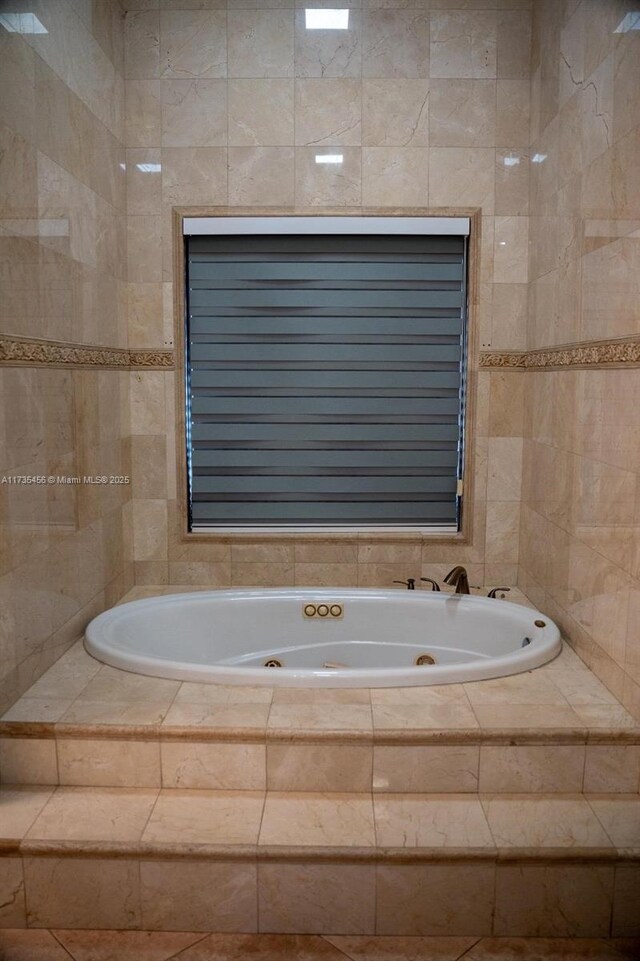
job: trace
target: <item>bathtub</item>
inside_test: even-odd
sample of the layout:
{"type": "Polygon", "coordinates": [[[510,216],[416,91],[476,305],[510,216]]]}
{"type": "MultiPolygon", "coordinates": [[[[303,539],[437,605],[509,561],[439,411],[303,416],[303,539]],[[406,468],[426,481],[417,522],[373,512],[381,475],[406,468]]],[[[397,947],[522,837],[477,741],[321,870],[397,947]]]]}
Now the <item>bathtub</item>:
{"type": "Polygon", "coordinates": [[[432,592],[364,589],[287,588],[283,589],[240,589],[167,595],[126,603],[101,614],[87,626],[85,641],[86,651],[102,662],[127,671],[159,677],[219,684],[314,687],[391,687],[432,685],[500,677],[530,670],[552,659],[560,652],[561,640],[557,626],[541,612],[499,599],[432,592]]]}

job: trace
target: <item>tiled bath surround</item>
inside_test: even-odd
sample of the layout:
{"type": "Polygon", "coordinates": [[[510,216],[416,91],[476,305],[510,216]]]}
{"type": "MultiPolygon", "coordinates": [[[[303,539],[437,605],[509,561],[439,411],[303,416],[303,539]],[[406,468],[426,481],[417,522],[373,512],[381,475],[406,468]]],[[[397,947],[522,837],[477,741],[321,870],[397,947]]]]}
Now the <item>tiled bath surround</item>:
{"type": "MultiPolygon", "coordinates": [[[[639,8],[631,2],[562,3],[539,0],[533,10],[531,156],[540,160],[531,166],[528,349],[638,335],[640,331],[640,241],[637,230],[640,217],[640,30],[624,31],[625,16],[639,8]]],[[[524,461],[522,495],[519,582],[530,598],[556,620],[584,660],[636,717],[640,716],[640,433],[639,429],[640,367],[532,372],[525,374],[524,461]]]]}
{"type": "MultiPolygon", "coordinates": [[[[173,341],[171,206],[263,207],[265,213],[287,206],[320,214],[325,209],[465,206],[482,210],[478,328],[478,345],[524,349],[527,269],[529,57],[531,5],[520,0],[473,3],[438,0],[399,3],[351,2],[348,31],[306,31],[302,3],[232,1],[202,4],[130,2],[126,22],[127,195],[129,243],[129,321],[131,346],[160,347],[173,341]],[[315,164],[316,152],[342,153],[343,165],[315,164]]],[[[523,374],[516,371],[481,371],[478,378],[472,543],[463,547],[424,543],[421,538],[313,540],[308,538],[182,541],[176,493],[174,375],[152,372],[131,375],[135,570],[138,584],[176,583],[221,586],[321,584],[375,586],[419,572],[441,578],[455,561],[467,562],[473,584],[515,583],[517,575],[522,442],[523,374]]]]}
{"type": "MultiPolygon", "coordinates": [[[[0,26],[0,334],[114,348],[127,347],[126,235],[124,154],[123,12],[118,2],[55,1],[28,5],[47,33],[13,33],[0,26]]],[[[11,704],[70,646],[92,615],[115,602],[132,583],[132,548],[126,531],[130,530],[130,486],[2,485],[0,492],[2,527],[0,550],[0,706],[11,704]]],[[[34,366],[0,367],[0,390],[3,411],[0,473],[4,476],[129,475],[129,376],[126,371],[34,366]]]]}

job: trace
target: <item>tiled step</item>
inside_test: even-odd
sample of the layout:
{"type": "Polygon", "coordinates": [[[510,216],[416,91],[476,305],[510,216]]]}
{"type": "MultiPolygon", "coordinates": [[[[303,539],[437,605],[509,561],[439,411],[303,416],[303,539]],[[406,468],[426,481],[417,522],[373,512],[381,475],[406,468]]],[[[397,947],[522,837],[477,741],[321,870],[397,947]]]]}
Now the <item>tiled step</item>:
{"type": "Polygon", "coordinates": [[[547,666],[521,675],[476,683],[374,690],[265,688],[184,683],[132,674],[101,665],[78,645],[65,654],[0,720],[0,781],[9,782],[123,787],[370,792],[637,792],[640,778],[640,727],[568,647],[547,666]]]}
{"type": "Polygon", "coordinates": [[[119,787],[294,791],[508,793],[637,792],[640,779],[640,730],[510,730],[482,731],[410,730],[377,732],[364,740],[346,731],[260,733],[249,729],[187,729],[126,727],[110,725],[43,725],[26,722],[0,723],[0,783],[11,783],[119,787]]]}
{"type": "Polygon", "coordinates": [[[16,786],[0,789],[0,923],[5,926],[135,928],[167,930],[405,935],[451,935],[632,937],[640,935],[640,798],[636,795],[385,795],[79,788],[16,786]]]}

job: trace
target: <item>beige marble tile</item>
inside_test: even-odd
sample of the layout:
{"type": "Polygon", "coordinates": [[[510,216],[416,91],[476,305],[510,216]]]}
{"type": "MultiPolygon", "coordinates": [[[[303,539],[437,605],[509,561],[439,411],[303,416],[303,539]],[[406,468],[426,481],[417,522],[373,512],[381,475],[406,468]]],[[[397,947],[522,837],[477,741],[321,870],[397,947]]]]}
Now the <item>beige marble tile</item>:
{"type": "Polygon", "coordinates": [[[373,789],[380,792],[431,793],[443,791],[464,792],[477,792],[478,786],[479,746],[475,745],[394,746],[374,745],[373,789]]]}
{"type": "Polygon", "coordinates": [[[369,146],[429,147],[429,80],[395,79],[365,79],[362,84],[362,144],[369,146]]]}
{"type": "MultiPolygon", "coordinates": [[[[435,938],[401,937],[367,937],[331,936],[325,939],[335,946],[353,961],[457,961],[477,940],[476,938],[448,937],[435,938]]],[[[372,0],[383,4],[385,0],[372,0]]]]}
{"type": "Polygon", "coordinates": [[[378,845],[385,847],[422,847],[493,848],[494,842],[479,800],[455,794],[440,795],[426,794],[403,795],[397,794],[383,794],[375,797],[374,804],[376,837],[378,845]]]}
{"type": "Polygon", "coordinates": [[[509,145],[523,149],[527,147],[529,142],[530,101],[528,80],[497,79],[497,109],[496,132],[497,144],[501,146],[509,145]]]}
{"type": "Polygon", "coordinates": [[[169,710],[163,722],[163,727],[178,726],[192,727],[249,728],[265,730],[269,711],[269,704],[240,703],[221,705],[213,705],[190,703],[177,704],[176,702],[169,710]]]}
{"type": "Polygon", "coordinates": [[[429,168],[429,202],[431,206],[481,206],[484,214],[492,215],[494,207],[494,150],[489,148],[474,148],[443,147],[430,149],[429,168]]]}
{"type": "Polygon", "coordinates": [[[413,704],[404,705],[400,704],[374,704],[372,708],[374,729],[379,730],[428,729],[468,729],[472,730],[478,728],[478,722],[472,709],[464,703],[427,705],[413,704]]]}
{"type": "Polygon", "coordinates": [[[349,10],[348,26],[346,30],[323,30],[307,29],[305,23],[306,18],[304,9],[297,9],[295,16],[295,77],[359,77],[361,73],[361,39],[362,29],[360,13],[356,10],[349,10]]]}
{"type": "Polygon", "coordinates": [[[534,672],[476,682],[470,682],[463,685],[470,702],[474,708],[492,704],[516,706],[525,705],[546,705],[566,707],[567,702],[550,677],[542,677],[534,672]]]}
{"type": "Polygon", "coordinates": [[[638,921],[639,914],[638,893],[640,889],[640,872],[637,865],[619,865],[616,869],[614,892],[614,898],[612,924],[612,933],[614,937],[627,937],[636,938],[640,936],[640,925],[638,921]]]}
{"type": "Polygon", "coordinates": [[[140,905],[139,864],[128,860],[49,858],[28,857],[24,859],[25,880],[28,902],[27,923],[33,927],[83,927],[113,929],[128,929],[140,927],[140,905]]]}
{"type": "Polygon", "coordinates": [[[285,704],[274,702],[269,717],[268,726],[269,730],[286,730],[290,731],[307,730],[337,731],[352,730],[372,732],[371,708],[364,704],[334,704],[330,705],[297,703],[285,704]]]}
{"type": "Polygon", "coordinates": [[[125,26],[125,77],[133,79],[151,79],[159,76],[160,64],[159,58],[160,38],[160,29],[159,14],[155,11],[130,11],[126,19],[125,26]]]}
{"type": "Polygon", "coordinates": [[[266,961],[277,958],[295,958],[301,961],[343,961],[344,955],[323,938],[317,935],[291,934],[264,934],[226,935],[212,934],[184,956],[184,961],[232,961],[240,961],[245,958],[252,957],[257,961],[266,961]]]}
{"type": "Polygon", "coordinates": [[[418,936],[473,935],[477,937],[491,932],[495,869],[493,864],[460,864],[451,865],[441,864],[419,865],[386,865],[378,867],[376,934],[383,935],[418,936]]]}
{"type": "Polygon", "coordinates": [[[482,802],[493,836],[498,847],[611,847],[611,842],[586,801],[577,796],[556,797],[547,795],[536,798],[524,798],[517,795],[505,796],[482,796],[482,802]]]}
{"type": "Polygon", "coordinates": [[[130,214],[135,215],[157,214],[160,210],[161,204],[161,156],[159,148],[126,150],[127,209],[130,214]]]}
{"type": "Polygon", "coordinates": [[[292,80],[282,79],[231,79],[228,84],[229,144],[233,146],[285,146],[294,143],[294,86],[292,80]]]}
{"type": "Polygon", "coordinates": [[[449,12],[434,12],[431,18],[431,78],[495,78],[497,71],[496,51],[497,43],[497,20],[495,11],[463,11],[458,10],[449,12]]]}
{"type": "Polygon", "coordinates": [[[475,705],[474,712],[481,728],[492,729],[525,728],[531,729],[542,728],[581,729],[585,727],[585,723],[571,707],[558,705],[541,705],[535,704],[515,705],[495,703],[480,705],[475,705]]]}
{"type": "Polygon", "coordinates": [[[361,197],[361,151],[353,147],[340,147],[339,151],[332,148],[302,147],[295,150],[296,180],[295,196],[296,204],[306,206],[338,206],[359,204],[361,197]],[[316,155],[321,157],[328,154],[335,154],[343,159],[338,163],[316,162],[316,155]]]}
{"type": "Polygon", "coordinates": [[[22,862],[21,858],[13,857],[5,857],[0,860],[0,932],[7,928],[24,928],[26,923],[26,915],[24,883],[22,862]]]}
{"type": "Polygon", "coordinates": [[[614,845],[619,848],[640,848],[640,799],[637,794],[614,797],[589,797],[589,803],[614,845]]]}
{"type": "Polygon", "coordinates": [[[607,935],[610,921],[613,881],[613,867],[608,865],[498,865],[496,877],[496,911],[493,931],[497,935],[539,937],[602,937],[607,935]]]}
{"type": "Polygon", "coordinates": [[[640,781],[640,748],[636,745],[587,745],[583,788],[584,792],[637,792],[640,781]]]}
{"type": "Polygon", "coordinates": [[[375,868],[370,865],[351,865],[347,863],[317,864],[275,862],[260,864],[258,869],[259,931],[325,933],[373,934],[375,925],[375,868]]]}
{"type": "Polygon", "coordinates": [[[362,153],[362,203],[369,206],[426,206],[428,199],[428,150],[421,147],[365,147],[362,153]]]}
{"type": "Polygon", "coordinates": [[[364,78],[427,78],[429,74],[429,23],[428,14],[418,9],[401,10],[381,9],[367,11],[364,16],[363,29],[362,73],[364,78]]]}
{"type": "Polygon", "coordinates": [[[161,81],[161,131],[162,145],[172,147],[210,147],[227,145],[227,85],[225,81],[209,79],[172,79],[161,81]]]}
{"type": "Polygon", "coordinates": [[[294,30],[293,13],[283,9],[267,9],[248,10],[231,8],[228,13],[228,69],[230,78],[264,78],[292,77],[294,66],[294,30]]]}
{"type": "Polygon", "coordinates": [[[0,950],[7,961],[46,961],[68,961],[69,955],[49,931],[19,930],[6,930],[0,930],[0,950]]]}
{"type": "Polygon", "coordinates": [[[266,799],[259,840],[261,845],[371,846],[375,844],[375,836],[372,800],[369,796],[334,793],[317,794],[292,792],[282,793],[270,792],[266,799]]]}
{"type": "Polygon", "coordinates": [[[102,666],[99,672],[82,692],[83,699],[101,701],[149,701],[171,704],[180,686],[180,682],[166,679],[149,677],[126,672],[107,666],[102,666]]]}
{"type": "Polygon", "coordinates": [[[129,79],[126,85],[125,116],[125,135],[127,147],[158,147],[161,142],[161,82],[156,79],[143,79],[139,80],[129,79]]]}
{"type": "Polygon", "coordinates": [[[284,206],[293,204],[294,196],[294,147],[250,147],[230,147],[228,151],[228,174],[229,204],[243,206],[262,205],[284,206]]]}
{"type": "Polygon", "coordinates": [[[27,837],[54,840],[134,841],[139,839],[156,800],[158,790],[80,787],[63,787],[57,789],[29,830],[27,837]]]}
{"type": "Polygon", "coordinates": [[[59,784],[71,785],[123,787],[160,787],[160,748],[156,741],[122,741],[71,739],[58,739],[58,758],[59,784]]]}
{"type": "Polygon", "coordinates": [[[59,697],[32,697],[24,696],[14,703],[10,709],[2,716],[2,721],[30,721],[53,722],[59,720],[72,703],[72,699],[59,697]]]}
{"type": "Polygon", "coordinates": [[[3,838],[22,838],[36,819],[52,795],[53,788],[30,786],[1,786],[0,791],[0,802],[2,806],[2,824],[1,833],[3,838]]]}
{"type": "Polygon", "coordinates": [[[140,864],[142,927],[153,930],[202,931],[257,931],[256,864],[215,862],[148,861],[140,864]]]}
{"type": "Polygon", "coordinates": [[[160,15],[160,76],[165,77],[194,77],[198,78],[211,77],[225,77],[227,72],[226,41],[226,19],[224,11],[208,10],[186,10],[163,10],[160,15]]]}
{"type": "Polygon", "coordinates": [[[63,723],[78,724],[111,724],[134,725],[155,725],[160,724],[168,712],[170,703],[166,697],[163,701],[141,700],[137,701],[128,700],[124,701],[116,700],[95,700],[87,698],[78,697],[61,719],[63,723]]]}
{"type": "Polygon", "coordinates": [[[131,957],[141,961],[166,961],[202,939],[202,934],[181,932],[127,931],[112,931],[111,932],[62,930],[57,929],[54,935],[77,961],[119,961],[123,958],[131,957]]]}
{"type": "Polygon", "coordinates": [[[339,745],[306,743],[302,745],[273,743],[267,746],[267,786],[270,791],[325,792],[370,792],[372,781],[372,748],[367,745],[339,745]]]}
{"type": "Polygon", "coordinates": [[[0,782],[18,784],[58,784],[58,772],[56,752],[56,742],[52,739],[44,739],[0,738],[0,782]]]}
{"type": "Polygon", "coordinates": [[[301,79],[295,81],[295,143],[302,146],[311,145],[319,147],[334,146],[352,146],[359,145],[361,141],[361,126],[362,104],[361,85],[356,80],[331,78],[322,80],[314,79],[301,79]]]}
{"type": "Polygon", "coordinates": [[[183,682],[175,698],[174,705],[187,704],[201,704],[213,706],[251,703],[256,704],[270,704],[273,697],[273,689],[268,687],[256,687],[241,685],[229,685],[187,682],[183,682]]]}
{"type": "Polygon", "coordinates": [[[464,684],[455,684],[380,688],[372,689],[370,695],[372,704],[378,706],[402,706],[419,705],[427,707],[459,705],[463,707],[469,707],[469,702],[464,684]]]}
{"type": "Polygon", "coordinates": [[[585,745],[482,745],[480,749],[480,769],[479,790],[483,792],[510,793],[568,792],[579,793],[582,789],[585,754],[585,745]]]}
{"type": "Polygon", "coordinates": [[[494,80],[443,79],[430,81],[429,120],[429,139],[431,147],[493,147],[496,142],[496,84],[494,80]]]}
{"type": "Polygon", "coordinates": [[[183,842],[221,844],[253,844],[257,842],[265,795],[261,792],[245,791],[241,792],[181,790],[163,789],[160,793],[143,835],[144,841],[183,842]]]}
{"type": "Polygon", "coordinates": [[[220,148],[172,148],[163,149],[163,187],[162,196],[164,204],[173,205],[191,205],[209,203],[224,203],[227,199],[227,151],[220,148]]]}
{"type": "Polygon", "coordinates": [[[166,742],[161,745],[162,771],[162,783],[164,788],[186,788],[261,791],[266,788],[265,746],[258,744],[178,742],[166,742]]]}

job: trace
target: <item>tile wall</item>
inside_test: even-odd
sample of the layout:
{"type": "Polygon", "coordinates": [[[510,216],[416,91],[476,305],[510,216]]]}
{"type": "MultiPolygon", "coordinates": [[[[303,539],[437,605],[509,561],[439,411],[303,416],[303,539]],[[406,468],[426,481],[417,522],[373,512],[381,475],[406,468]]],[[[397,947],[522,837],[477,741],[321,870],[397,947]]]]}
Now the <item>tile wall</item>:
{"type": "MultiPolygon", "coordinates": [[[[129,328],[131,347],[167,347],[173,340],[171,209],[173,205],[290,206],[320,214],[324,207],[481,207],[479,345],[524,349],[528,270],[530,1],[514,0],[351,0],[348,31],[306,31],[302,2],[288,0],[128,0],[125,36],[129,328]],[[315,164],[317,150],[338,150],[345,157],[341,166],[315,164]]],[[[473,544],[463,547],[424,544],[421,539],[312,541],[305,539],[182,542],[176,499],[174,375],[155,371],[131,374],[135,570],[137,583],[225,585],[386,585],[396,578],[422,574],[441,577],[453,563],[466,562],[474,584],[516,583],[518,558],[524,374],[517,371],[479,372],[473,544]]]]}
{"type": "MultiPolygon", "coordinates": [[[[28,4],[43,30],[32,34],[28,23],[18,23],[14,33],[0,25],[0,334],[71,344],[123,347],[127,345],[125,237],[123,13],[118,2],[94,0],[41,1],[28,4]]],[[[5,481],[0,487],[0,710],[6,708],[68,648],[92,615],[121,596],[131,584],[131,550],[122,521],[130,503],[130,487],[52,484],[18,484],[5,481]]],[[[129,474],[128,413],[129,375],[118,370],[28,364],[0,367],[2,419],[0,429],[0,474],[3,478],[129,474]]],[[[1,2],[3,15],[25,6],[1,2]]]]}
{"type": "MultiPolygon", "coordinates": [[[[628,29],[640,8],[633,0],[591,0],[587,3],[540,0],[534,4],[533,28],[531,156],[539,161],[531,164],[528,344],[529,348],[639,335],[640,327],[640,30],[628,29]]],[[[524,452],[519,584],[533,600],[555,617],[585,661],[636,717],[640,710],[640,369],[564,370],[526,373],[524,452]]]]}

